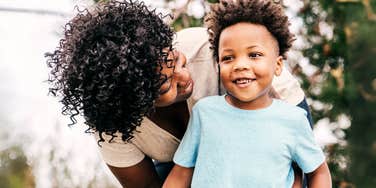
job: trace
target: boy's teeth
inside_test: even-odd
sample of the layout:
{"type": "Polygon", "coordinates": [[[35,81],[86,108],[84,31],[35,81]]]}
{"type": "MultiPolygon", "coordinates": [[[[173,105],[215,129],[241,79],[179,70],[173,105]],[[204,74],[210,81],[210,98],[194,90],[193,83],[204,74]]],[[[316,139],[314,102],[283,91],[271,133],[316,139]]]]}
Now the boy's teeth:
{"type": "Polygon", "coordinates": [[[248,79],[237,79],[236,82],[238,84],[243,84],[248,83],[251,81],[248,79]]]}

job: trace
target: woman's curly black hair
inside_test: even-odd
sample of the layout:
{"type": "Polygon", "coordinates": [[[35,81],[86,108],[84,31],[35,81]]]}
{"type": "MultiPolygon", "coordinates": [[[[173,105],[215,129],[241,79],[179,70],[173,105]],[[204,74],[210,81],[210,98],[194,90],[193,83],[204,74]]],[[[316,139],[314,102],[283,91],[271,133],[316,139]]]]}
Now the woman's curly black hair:
{"type": "Polygon", "coordinates": [[[161,20],[166,16],[158,14],[154,10],[150,11],[142,2],[127,0],[121,2],[112,0],[99,4],[92,12],[87,9],[81,11],[70,21],[65,25],[64,36],[56,50],[52,53],[46,53],[47,64],[51,70],[49,80],[51,85],[50,92],[55,96],[62,96],[61,101],[63,105],[62,113],[69,116],[73,124],[77,123],[75,116],[83,114],[86,123],[89,127],[88,132],[99,132],[100,142],[104,141],[102,134],[112,135],[111,141],[114,137],[116,132],[122,133],[122,140],[126,141],[132,138],[135,128],[140,125],[143,118],[153,107],[153,103],[159,95],[159,89],[161,85],[161,75],[160,71],[167,58],[168,54],[164,49],[171,49],[172,40],[174,33],[172,29],[161,20]]]}
{"type": "Polygon", "coordinates": [[[281,6],[269,0],[222,0],[218,3],[211,5],[211,10],[205,18],[205,22],[208,28],[209,38],[214,58],[218,61],[218,48],[220,33],[226,28],[240,22],[247,22],[255,24],[259,24],[265,26],[270,33],[275,37],[278,42],[279,48],[279,54],[285,57],[285,54],[291,46],[295,36],[289,31],[289,24],[288,17],[285,15],[281,6]]]}

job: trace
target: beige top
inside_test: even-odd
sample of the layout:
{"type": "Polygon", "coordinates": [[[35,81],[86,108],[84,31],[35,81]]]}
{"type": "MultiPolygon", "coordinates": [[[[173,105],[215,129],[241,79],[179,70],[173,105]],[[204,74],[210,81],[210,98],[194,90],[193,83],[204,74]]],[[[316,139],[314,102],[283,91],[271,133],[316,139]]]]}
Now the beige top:
{"type": "MultiPolygon", "coordinates": [[[[121,138],[121,133],[118,133],[117,135],[111,143],[106,142],[112,137],[104,134],[102,135],[107,141],[101,143],[101,147],[99,147],[103,158],[106,163],[112,166],[119,167],[126,167],[134,165],[140,162],[144,157],[146,155],[155,160],[163,162],[172,161],[173,154],[174,154],[180,142],[181,141],[166,131],[162,129],[155,124],[147,118],[144,119],[141,126],[137,127],[137,132],[133,133],[134,138],[131,139],[130,143],[123,142],[121,138]]],[[[97,132],[95,135],[97,140],[99,139],[97,132]]]]}
{"type": "MultiPolygon", "coordinates": [[[[179,144],[180,140],[161,128],[145,117],[142,123],[137,129],[138,131],[134,133],[134,138],[131,139],[129,143],[122,141],[120,133],[111,143],[105,142],[101,143],[102,147],[99,147],[104,161],[111,166],[120,167],[126,167],[134,165],[140,162],[146,155],[155,160],[162,162],[172,161],[173,156],[179,144]]],[[[177,33],[175,45],[176,49],[183,52],[187,58],[187,66],[194,82],[194,87],[192,95],[187,101],[189,110],[191,110],[194,104],[200,99],[204,97],[218,94],[218,71],[216,62],[213,60],[207,33],[205,28],[198,27],[185,29],[177,33]]],[[[276,91],[280,94],[281,98],[292,104],[296,105],[304,99],[304,94],[298,82],[285,68],[280,77],[275,77],[272,84],[276,91]]],[[[106,140],[110,140],[111,136],[103,135],[106,140]]],[[[221,90],[223,95],[225,90],[222,86],[221,90]]],[[[96,139],[99,139],[98,134],[96,134],[96,139]]]]}

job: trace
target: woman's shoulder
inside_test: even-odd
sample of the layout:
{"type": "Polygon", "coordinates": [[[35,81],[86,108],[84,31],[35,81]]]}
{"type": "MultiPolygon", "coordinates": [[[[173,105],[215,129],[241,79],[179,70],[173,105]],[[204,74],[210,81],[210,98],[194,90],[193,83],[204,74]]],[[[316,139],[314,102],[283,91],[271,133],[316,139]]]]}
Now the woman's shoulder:
{"type": "MultiPolygon", "coordinates": [[[[133,134],[133,138],[128,141],[123,141],[121,138],[121,133],[115,133],[113,139],[111,135],[101,134],[105,141],[99,143],[99,149],[102,155],[102,157],[106,163],[116,167],[126,167],[134,165],[141,161],[145,155],[157,160],[163,162],[171,161],[174,153],[176,149],[180,142],[180,140],[145,117],[140,125],[133,134]],[[155,143],[160,143],[156,146],[155,143]]],[[[99,134],[96,131],[95,136],[96,140],[100,140],[99,134]]]]}
{"type": "Polygon", "coordinates": [[[210,49],[209,48],[210,45],[208,40],[208,36],[207,29],[202,27],[191,27],[193,28],[188,28],[181,30],[177,32],[176,37],[174,41],[174,45],[176,49],[183,52],[186,56],[190,64],[193,58],[195,62],[198,59],[206,58],[210,59],[212,58],[210,49]]]}
{"type": "Polygon", "coordinates": [[[132,166],[140,162],[144,157],[143,152],[138,149],[135,145],[129,142],[123,141],[121,138],[121,133],[117,133],[113,134],[113,136],[103,133],[100,135],[97,131],[94,134],[95,139],[98,143],[98,148],[102,156],[102,159],[108,164],[115,167],[127,167],[132,166]]]}
{"type": "Polygon", "coordinates": [[[282,99],[286,101],[291,104],[296,105],[300,103],[304,98],[305,95],[303,90],[301,87],[299,82],[296,77],[291,74],[287,67],[283,67],[281,74],[282,75],[276,76],[274,78],[272,84],[273,87],[280,97],[282,99]]]}

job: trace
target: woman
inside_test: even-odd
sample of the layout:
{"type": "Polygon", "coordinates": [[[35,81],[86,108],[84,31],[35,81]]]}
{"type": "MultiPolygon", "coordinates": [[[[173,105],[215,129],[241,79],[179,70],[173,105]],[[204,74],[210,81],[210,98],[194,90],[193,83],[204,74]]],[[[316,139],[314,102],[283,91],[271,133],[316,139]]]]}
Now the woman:
{"type": "MultiPolygon", "coordinates": [[[[78,13],[71,21],[66,24],[64,37],[56,51],[48,55],[48,64],[51,69],[49,82],[53,85],[50,89],[51,93],[62,97],[63,109],[63,114],[70,116],[72,124],[76,123],[75,117],[80,114],[84,116],[89,132],[94,132],[103,158],[113,173],[124,187],[160,187],[172,164],[163,162],[170,162],[177,147],[185,131],[191,107],[199,98],[225,92],[218,86],[218,77],[212,74],[218,70],[209,48],[208,36],[205,28],[194,28],[183,30],[177,34],[176,41],[172,47],[174,33],[169,26],[165,25],[162,20],[163,16],[149,10],[143,3],[126,1],[122,2],[110,1],[98,5],[95,10],[91,11],[86,10],[78,13]]],[[[304,100],[304,94],[296,81],[289,72],[285,72],[273,86],[282,98],[295,104],[304,100]]]]}

